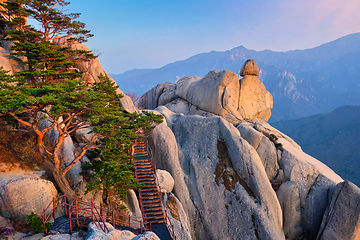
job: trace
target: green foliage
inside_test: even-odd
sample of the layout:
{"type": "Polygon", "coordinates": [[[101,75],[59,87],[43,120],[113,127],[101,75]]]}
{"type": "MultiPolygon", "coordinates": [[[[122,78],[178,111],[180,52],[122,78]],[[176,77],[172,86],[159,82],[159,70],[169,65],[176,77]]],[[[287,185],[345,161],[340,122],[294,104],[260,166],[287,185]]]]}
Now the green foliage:
{"type": "Polygon", "coordinates": [[[277,141],[279,139],[275,136],[277,135],[271,134],[270,135],[270,140],[273,142],[277,141]]]}
{"type": "MultiPolygon", "coordinates": [[[[121,200],[124,199],[127,189],[137,189],[144,186],[138,184],[133,171],[133,167],[130,163],[129,149],[131,148],[133,140],[144,137],[135,131],[139,129],[150,130],[154,128],[153,123],[158,123],[162,122],[162,116],[144,111],[140,114],[134,113],[126,113],[119,114],[119,111],[114,111],[112,114],[104,118],[94,114],[92,119],[94,126],[94,132],[100,133],[105,137],[98,141],[99,147],[91,151],[93,161],[82,164],[82,168],[93,173],[84,175],[93,179],[87,187],[87,192],[97,189],[104,188],[108,191],[116,192],[121,200]]],[[[95,85],[96,92],[101,90],[114,94],[113,89],[109,88],[111,84],[106,77],[105,82],[95,85]]],[[[110,112],[106,111],[107,115],[110,112]]]]}
{"type": "Polygon", "coordinates": [[[79,17],[79,14],[64,14],[64,7],[70,4],[62,0],[9,0],[2,5],[9,16],[7,24],[14,28],[6,32],[8,36],[7,40],[14,41],[13,54],[23,59],[28,64],[28,70],[12,75],[0,69],[0,115],[10,115],[22,124],[34,130],[37,135],[37,140],[40,154],[45,164],[53,174],[60,189],[67,195],[75,197],[75,194],[64,175],[82,158],[87,151],[94,149],[94,154],[99,158],[86,166],[96,172],[92,176],[95,181],[89,184],[88,190],[95,189],[101,186],[107,189],[115,189],[122,199],[127,189],[139,187],[134,176],[129,160],[128,151],[131,145],[131,141],[143,136],[135,133],[138,129],[150,130],[154,128],[153,123],[160,123],[162,117],[145,111],[141,114],[125,112],[120,105],[121,95],[117,94],[117,86],[105,76],[99,75],[99,82],[89,86],[85,85],[80,75],[68,70],[74,66],[75,62],[88,60],[95,57],[91,52],[73,49],[68,45],[75,42],[84,42],[90,35],[88,30],[84,30],[85,24],[73,20],[79,17]],[[64,139],[72,134],[76,130],[88,127],[93,126],[94,138],[80,148],[80,152],[68,165],[64,165],[59,156],[59,151],[64,139]],[[44,133],[56,127],[58,131],[58,138],[51,148],[47,148],[43,142],[44,133]],[[40,28],[24,25],[25,21],[19,21],[25,16],[34,19],[40,23],[40,28]],[[40,126],[39,122],[46,118],[51,125],[43,130],[40,126]],[[64,38],[58,40],[55,36],[64,38]]]}
{"type": "Polygon", "coordinates": [[[34,212],[31,212],[31,214],[27,215],[27,222],[30,226],[34,228],[34,232],[37,233],[45,232],[50,229],[51,225],[51,223],[50,222],[46,222],[44,225],[42,219],[34,214],[34,212]]]}
{"type": "Polygon", "coordinates": [[[24,80],[35,82],[43,81],[61,81],[64,79],[75,79],[81,77],[77,74],[66,70],[74,67],[75,62],[84,61],[88,61],[96,57],[92,53],[88,51],[72,49],[69,44],[76,42],[85,42],[87,38],[92,36],[89,30],[84,30],[85,24],[78,21],[72,21],[81,15],[77,13],[65,14],[62,8],[70,4],[62,0],[48,0],[44,1],[26,0],[9,0],[2,4],[4,10],[2,11],[9,20],[5,23],[13,29],[4,32],[7,34],[6,40],[15,42],[12,48],[14,56],[22,57],[28,66],[27,70],[17,74],[24,80]],[[25,17],[35,19],[40,25],[39,29],[33,26],[26,25],[25,17]]]}
{"type": "Polygon", "coordinates": [[[274,143],[276,148],[281,148],[283,145],[280,143],[274,143]]]}

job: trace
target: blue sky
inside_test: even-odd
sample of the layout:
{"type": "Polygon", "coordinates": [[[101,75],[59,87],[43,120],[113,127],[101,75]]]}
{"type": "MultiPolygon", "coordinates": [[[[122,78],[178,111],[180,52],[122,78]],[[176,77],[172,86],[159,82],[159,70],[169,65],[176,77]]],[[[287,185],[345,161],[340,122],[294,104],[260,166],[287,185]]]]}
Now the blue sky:
{"type": "Polygon", "coordinates": [[[204,52],[228,50],[241,45],[249,49],[260,50],[268,49],[276,51],[282,51],[311,48],[336,39],[351,33],[360,32],[360,0],[354,0],[191,0],[107,0],[103,1],[87,0],[70,0],[69,8],[71,12],[78,12],[82,13],[80,21],[85,22],[95,36],[86,44],[90,49],[101,53],[99,60],[105,70],[109,73],[119,73],[136,68],[158,68],[171,62],[185,59],[196,54],[204,52]]]}

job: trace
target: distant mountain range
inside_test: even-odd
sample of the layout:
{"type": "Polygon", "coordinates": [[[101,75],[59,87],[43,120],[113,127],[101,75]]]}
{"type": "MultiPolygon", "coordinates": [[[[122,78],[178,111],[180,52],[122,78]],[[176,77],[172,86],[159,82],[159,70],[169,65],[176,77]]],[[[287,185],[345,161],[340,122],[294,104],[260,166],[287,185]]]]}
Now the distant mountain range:
{"type": "Polygon", "coordinates": [[[360,106],[344,106],[326,114],[322,114],[300,119],[273,123],[271,125],[289,136],[294,140],[302,147],[303,151],[320,160],[327,165],[343,178],[351,181],[360,187],[360,114],[360,106]]]}
{"type": "Polygon", "coordinates": [[[260,79],[273,96],[274,100],[274,106],[270,122],[293,119],[329,112],[340,106],[347,105],[360,105],[360,33],[355,33],[311,49],[282,52],[276,52],[268,50],[260,51],[249,50],[242,46],[223,52],[213,52],[199,54],[184,60],[168,64],[158,69],[136,69],[112,76],[124,92],[133,92],[141,95],[159,83],[174,82],[181,77],[188,76],[196,76],[203,77],[210,71],[216,69],[225,69],[238,73],[245,60],[250,58],[256,61],[260,70],[260,79]]]}

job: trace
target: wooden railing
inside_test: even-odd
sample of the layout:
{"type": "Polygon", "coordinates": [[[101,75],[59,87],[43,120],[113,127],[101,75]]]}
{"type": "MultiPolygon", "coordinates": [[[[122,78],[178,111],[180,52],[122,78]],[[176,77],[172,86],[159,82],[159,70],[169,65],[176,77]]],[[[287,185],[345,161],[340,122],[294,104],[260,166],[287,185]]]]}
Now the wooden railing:
{"type": "Polygon", "coordinates": [[[51,203],[44,209],[42,218],[44,225],[52,215],[56,220],[56,210],[61,207],[64,209],[64,213],[69,216],[68,217],[70,228],[70,232],[71,234],[74,227],[73,221],[77,223],[75,225],[87,227],[87,221],[91,218],[92,223],[101,229],[106,233],[109,231],[105,223],[106,222],[112,223],[113,227],[117,229],[121,228],[121,226],[129,227],[130,228],[139,229],[141,234],[145,230],[149,230],[147,227],[147,223],[146,218],[139,217],[135,217],[116,211],[105,208],[100,207],[95,205],[92,198],[90,203],[63,195],[53,199],[51,203]],[[50,209],[50,211],[47,215],[47,213],[50,209]]]}

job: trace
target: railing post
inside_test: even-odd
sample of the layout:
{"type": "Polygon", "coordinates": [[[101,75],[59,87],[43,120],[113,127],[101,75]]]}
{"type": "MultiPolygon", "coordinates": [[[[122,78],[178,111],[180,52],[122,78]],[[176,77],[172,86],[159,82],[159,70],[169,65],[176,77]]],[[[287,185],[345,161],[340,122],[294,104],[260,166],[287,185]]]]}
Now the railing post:
{"type": "Polygon", "coordinates": [[[95,216],[94,211],[94,207],[92,203],[93,203],[93,198],[91,198],[91,206],[92,218],[92,222],[94,225],[94,214],[95,216]]]}
{"type": "Polygon", "coordinates": [[[77,225],[79,226],[78,212],[78,202],[76,198],[75,203],[75,209],[76,213],[77,225]]]}
{"type": "Polygon", "coordinates": [[[72,222],[71,215],[71,211],[70,209],[69,217],[68,217],[70,229],[70,233],[72,236],[72,222]]]}
{"type": "Polygon", "coordinates": [[[128,215],[129,221],[129,227],[131,227],[130,219],[130,215],[128,215]]]}
{"type": "Polygon", "coordinates": [[[114,210],[112,210],[112,216],[113,226],[116,230],[115,221],[114,210]]]}
{"type": "Polygon", "coordinates": [[[55,199],[53,196],[53,209],[54,221],[56,218],[56,210],[55,199]]]}
{"type": "Polygon", "coordinates": [[[66,195],[64,195],[64,201],[65,215],[66,215],[68,211],[67,210],[67,204],[66,206],[67,202],[66,195]]]}

